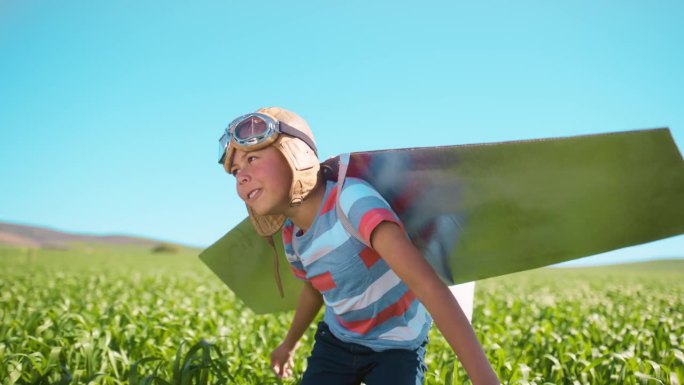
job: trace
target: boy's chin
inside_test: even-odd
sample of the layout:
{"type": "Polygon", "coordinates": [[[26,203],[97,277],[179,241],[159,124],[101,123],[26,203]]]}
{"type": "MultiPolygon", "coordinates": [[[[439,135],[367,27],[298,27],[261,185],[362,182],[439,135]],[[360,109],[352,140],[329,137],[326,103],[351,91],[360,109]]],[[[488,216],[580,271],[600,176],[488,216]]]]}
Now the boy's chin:
{"type": "Polygon", "coordinates": [[[257,203],[261,203],[263,204],[248,205],[254,214],[261,216],[270,215],[286,215],[284,211],[287,206],[289,202],[280,202],[275,204],[271,204],[271,202],[254,202],[257,203]]]}
{"type": "Polygon", "coordinates": [[[276,215],[276,213],[273,213],[272,210],[266,209],[262,207],[258,207],[250,206],[250,208],[254,214],[261,216],[270,215],[276,215]]]}

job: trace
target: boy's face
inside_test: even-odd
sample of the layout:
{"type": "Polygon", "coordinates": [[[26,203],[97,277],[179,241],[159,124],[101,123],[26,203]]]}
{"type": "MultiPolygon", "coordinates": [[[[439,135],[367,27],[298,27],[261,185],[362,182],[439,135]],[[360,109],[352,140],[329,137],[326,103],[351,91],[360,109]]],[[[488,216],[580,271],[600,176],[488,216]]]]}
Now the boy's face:
{"type": "Polygon", "coordinates": [[[236,178],[238,196],[258,215],[267,215],[284,214],[289,207],[290,202],[289,193],[292,182],[292,172],[287,162],[279,150],[271,146],[259,150],[246,152],[242,150],[235,151],[230,173],[236,178]]]}

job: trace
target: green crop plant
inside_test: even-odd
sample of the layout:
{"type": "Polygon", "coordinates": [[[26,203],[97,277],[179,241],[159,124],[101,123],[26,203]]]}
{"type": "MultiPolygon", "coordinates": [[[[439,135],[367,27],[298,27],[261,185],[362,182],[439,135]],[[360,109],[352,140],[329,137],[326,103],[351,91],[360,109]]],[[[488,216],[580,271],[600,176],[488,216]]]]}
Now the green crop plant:
{"type": "MultiPolygon", "coordinates": [[[[44,250],[0,249],[0,381],[3,385],[28,384],[295,384],[300,381],[313,340],[314,325],[304,337],[295,359],[294,378],[280,381],[269,368],[270,352],[286,333],[292,314],[254,315],[197,259],[197,250],[181,249],[176,254],[156,253],[141,248],[77,245],[68,250],[44,250]]],[[[473,325],[492,364],[504,384],[680,384],[684,382],[684,261],[662,261],[631,266],[572,269],[547,268],[482,281],[477,284],[473,325]]],[[[428,369],[426,384],[468,384],[465,372],[436,329],[432,329],[426,358],[428,369]]],[[[275,286],[255,289],[270,290],[277,296],[275,286]]]]}

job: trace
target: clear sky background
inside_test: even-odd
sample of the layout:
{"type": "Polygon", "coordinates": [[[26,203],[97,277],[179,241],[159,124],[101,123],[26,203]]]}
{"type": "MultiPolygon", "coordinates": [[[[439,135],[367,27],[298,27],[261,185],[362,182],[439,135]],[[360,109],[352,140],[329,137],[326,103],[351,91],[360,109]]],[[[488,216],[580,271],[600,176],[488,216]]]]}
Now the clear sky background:
{"type": "MultiPolygon", "coordinates": [[[[231,118],[264,106],[279,104],[307,118],[316,135],[322,159],[348,151],[490,142],[669,126],[681,152],[684,146],[684,1],[516,1],[459,2],[345,1],[271,1],[251,2],[223,1],[59,1],[0,1],[0,220],[84,233],[137,235],[203,247],[212,243],[247,215],[234,190],[234,183],[216,162],[217,139],[231,118]]],[[[661,257],[681,257],[684,253],[684,235],[610,254],[609,259],[625,261],[661,257]]]]}

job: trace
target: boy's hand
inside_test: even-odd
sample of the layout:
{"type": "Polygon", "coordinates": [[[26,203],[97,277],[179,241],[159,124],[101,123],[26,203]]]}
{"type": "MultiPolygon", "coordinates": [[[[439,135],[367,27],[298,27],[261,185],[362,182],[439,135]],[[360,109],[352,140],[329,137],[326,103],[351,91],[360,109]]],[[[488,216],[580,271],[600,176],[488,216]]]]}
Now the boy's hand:
{"type": "Polygon", "coordinates": [[[293,354],[296,346],[293,347],[282,342],[278,347],[275,348],[271,354],[271,367],[277,376],[281,378],[288,378],[292,376],[293,358],[293,354]]]}

